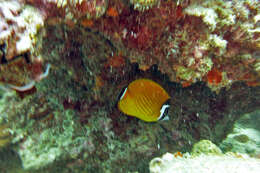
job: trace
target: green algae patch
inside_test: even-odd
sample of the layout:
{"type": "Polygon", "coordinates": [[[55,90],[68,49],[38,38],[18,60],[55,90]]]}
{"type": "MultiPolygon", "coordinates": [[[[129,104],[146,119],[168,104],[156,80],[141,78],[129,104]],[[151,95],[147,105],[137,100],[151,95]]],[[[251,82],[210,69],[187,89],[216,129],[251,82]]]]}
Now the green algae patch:
{"type": "Polygon", "coordinates": [[[249,137],[247,135],[243,134],[239,135],[238,135],[234,137],[234,139],[241,143],[247,143],[249,141],[249,137]]]}
{"type": "Polygon", "coordinates": [[[208,140],[202,140],[200,141],[193,146],[191,154],[194,156],[196,156],[202,154],[210,154],[221,155],[222,153],[222,152],[215,144],[208,140]]]}

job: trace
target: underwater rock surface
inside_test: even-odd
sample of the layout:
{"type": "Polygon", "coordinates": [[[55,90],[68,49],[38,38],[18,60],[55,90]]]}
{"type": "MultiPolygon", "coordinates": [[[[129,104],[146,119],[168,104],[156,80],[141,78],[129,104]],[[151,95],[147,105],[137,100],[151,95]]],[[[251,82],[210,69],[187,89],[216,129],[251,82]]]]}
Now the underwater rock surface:
{"type": "Polygon", "coordinates": [[[154,158],[150,163],[150,172],[153,173],[172,173],[170,172],[183,173],[187,172],[191,173],[208,172],[217,173],[221,172],[226,173],[241,173],[245,172],[252,173],[256,173],[260,171],[260,159],[252,158],[245,154],[234,153],[230,152],[223,154],[221,150],[214,144],[208,140],[202,140],[195,144],[194,144],[193,148],[191,152],[182,154],[178,152],[174,154],[168,153],[164,154],[161,158],[154,158]]]}
{"type": "Polygon", "coordinates": [[[252,156],[258,156],[259,158],[260,152],[260,129],[259,125],[260,121],[260,110],[256,110],[256,111],[243,115],[240,119],[238,119],[234,125],[233,130],[226,138],[226,139],[221,142],[220,147],[223,151],[229,152],[227,151],[236,152],[248,154],[252,156]]]}
{"type": "Polygon", "coordinates": [[[258,159],[250,158],[245,156],[240,158],[230,155],[217,156],[211,155],[202,155],[194,157],[189,157],[189,156],[181,158],[175,158],[173,154],[167,153],[161,157],[163,158],[156,158],[150,162],[150,173],[169,173],[173,172],[178,173],[187,173],[185,172],[194,173],[203,172],[220,173],[218,172],[227,173],[241,173],[245,172],[252,173],[256,173],[260,171],[260,160],[258,159]]]}

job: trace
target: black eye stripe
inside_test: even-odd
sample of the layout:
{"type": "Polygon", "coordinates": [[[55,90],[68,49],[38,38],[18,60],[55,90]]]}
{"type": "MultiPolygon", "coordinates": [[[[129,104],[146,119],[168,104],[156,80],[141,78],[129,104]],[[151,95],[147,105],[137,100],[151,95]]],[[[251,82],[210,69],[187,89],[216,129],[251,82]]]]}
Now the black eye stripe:
{"type": "Polygon", "coordinates": [[[128,86],[125,87],[124,86],[117,98],[117,102],[121,100],[121,98],[123,95],[123,93],[124,95],[126,91],[128,86]]]}

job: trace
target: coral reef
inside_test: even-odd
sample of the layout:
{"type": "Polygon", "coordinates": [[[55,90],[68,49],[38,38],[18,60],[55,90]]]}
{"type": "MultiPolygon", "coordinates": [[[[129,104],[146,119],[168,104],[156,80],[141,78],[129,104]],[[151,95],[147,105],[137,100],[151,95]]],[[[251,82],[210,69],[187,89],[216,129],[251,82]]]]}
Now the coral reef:
{"type": "MultiPolygon", "coordinates": [[[[93,22],[90,27],[103,33],[119,46],[124,48],[125,55],[128,55],[131,62],[137,62],[142,70],[146,70],[154,64],[157,64],[160,71],[167,74],[172,81],[182,82],[184,86],[200,81],[205,81],[212,90],[219,91],[221,88],[229,86],[236,81],[244,81],[251,85],[259,85],[258,57],[253,56],[259,49],[259,3],[256,1],[217,1],[208,0],[203,2],[191,1],[182,1],[178,3],[171,1],[160,1],[159,5],[142,12],[133,11],[119,2],[115,3],[110,2],[109,8],[119,9],[118,15],[105,17],[93,22]],[[217,80],[213,79],[216,75],[219,76],[217,80]]],[[[143,2],[151,2],[149,1],[140,1],[143,2]]]]}
{"type": "MultiPolygon", "coordinates": [[[[259,3],[256,1],[249,1],[233,2],[217,0],[219,1],[208,0],[203,2],[191,1],[130,1],[138,11],[134,11],[130,8],[128,3],[124,3],[118,0],[106,1],[107,0],[94,1],[84,0],[80,1],[70,0],[51,1],[45,0],[37,0],[35,1],[27,0],[24,2],[37,8],[41,13],[40,18],[49,19],[46,23],[53,25],[62,21],[72,28],[77,22],[82,24],[82,26],[90,28],[94,31],[99,31],[107,37],[121,50],[123,56],[127,56],[131,63],[138,62],[140,69],[145,70],[149,69],[152,65],[157,64],[160,71],[167,74],[173,82],[181,82],[183,86],[187,86],[198,81],[205,81],[212,90],[219,92],[221,88],[228,87],[233,83],[237,81],[245,81],[250,86],[255,86],[259,85],[259,58],[257,58],[257,54],[259,47],[259,3]]],[[[18,0],[11,3],[13,3],[19,6],[18,0]]]]}
{"type": "MultiPolygon", "coordinates": [[[[259,80],[260,76],[259,39],[259,2],[254,0],[236,1],[207,0],[203,1],[184,1],[136,0],[130,1],[110,0],[0,0],[0,146],[1,150],[12,151],[20,160],[18,164],[22,172],[101,172],[149,172],[149,160],[169,151],[176,152],[171,159],[178,160],[182,163],[195,163],[208,160],[208,164],[215,162],[217,166],[223,166],[222,160],[232,161],[236,164],[241,163],[241,168],[248,161],[256,162],[256,160],[239,155],[225,155],[212,143],[220,144],[223,151],[237,151],[236,146],[229,148],[229,136],[234,141],[245,144],[252,143],[253,136],[242,133],[231,134],[233,127],[240,127],[238,119],[246,113],[260,109],[259,80]],[[132,81],[142,78],[148,78],[161,85],[170,96],[169,120],[152,123],[145,123],[133,117],[123,115],[117,108],[118,97],[122,89],[132,81]],[[192,157],[181,153],[192,152],[192,157]]],[[[8,157],[10,152],[3,152],[0,159],[8,157]]],[[[257,157],[258,149],[252,152],[244,151],[257,157]]],[[[10,168],[0,165],[0,173],[10,168]]],[[[251,149],[257,148],[257,141],[251,149]]]]}
{"type": "Polygon", "coordinates": [[[5,122],[10,122],[9,130],[13,135],[12,143],[21,160],[21,164],[26,171],[53,172],[59,171],[64,172],[68,171],[79,172],[83,170],[87,172],[95,171],[100,172],[125,172],[129,171],[148,172],[148,162],[154,157],[169,151],[190,151],[193,143],[202,138],[209,138],[219,142],[231,128],[230,124],[243,112],[259,107],[259,102],[255,102],[258,97],[256,88],[249,88],[244,85],[235,86],[227,93],[222,92],[217,96],[210,91],[206,86],[198,85],[188,89],[172,84],[166,88],[174,98],[173,108],[170,113],[170,121],[153,124],[145,123],[121,114],[115,107],[121,86],[124,77],[129,79],[149,75],[156,80],[156,76],[153,71],[146,73],[138,71],[133,75],[134,67],[122,73],[122,68],[130,63],[120,53],[111,55],[114,49],[102,36],[80,28],[70,29],[63,25],[47,28],[48,44],[43,50],[43,55],[49,54],[48,60],[53,66],[47,79],[42,80],[36,84],[37,92],[22,98],[16,96],[14,92],[6,94],[1,101],[8,104],[2,104],[0,111],[5,122]],[[125,59],[125,64],[121,66],[105,61],[112,58],[125,59]],[[243,103],[233,104],[238,97],[244,99],[243,103]],[[234,98],[228,103],[223,103],[228,98],[234,98]],[[82,41],[81,37],[87,38],[82,41]],[[229,111],[234,109],[238,111],[229,111]],[[231,116],[230,120],[227,115],[231,116]],[[128,76],[124,74],[132,74],[128,76]],[[116,166],[120,163],[120,167],[116,166]]]}

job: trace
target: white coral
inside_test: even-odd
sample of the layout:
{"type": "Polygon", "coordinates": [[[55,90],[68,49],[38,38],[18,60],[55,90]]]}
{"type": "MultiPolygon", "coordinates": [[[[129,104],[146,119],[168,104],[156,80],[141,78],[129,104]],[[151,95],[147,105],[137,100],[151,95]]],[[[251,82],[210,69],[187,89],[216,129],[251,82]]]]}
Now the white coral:
{"type": "Polygon", "coordinates": [[[217,22],[216,21],[217,17],[218,17],[216,13],[213,9],[209,8],[207,8],[200,6],[196,5],[192,5],[185,9],[185,12],[190,15],[200,17],[202,17],[203,22],[208,25],[211,29],[211,30],[215,30],[217,22]]]}
{"type": "Polygon", "coordinates": [[[2,15],[0,15],[0,25],[1,23],[0,30],[1,30],[0,35],[0,44],[6,44],[7,48],[6,53],[6,59],[12,59],[13,57],[28,51],[32,51],[36,43],[36,36],[38,33],[39,29],[43,27],[44,23],[43,17],[37,9],[31,6],[27,5],[20,4],[16,1],[0,1],[0,11],[2,11],[2,15]]]}
{"type": "Polygon", "coordinates": [[[260,160],[258,159],[250,158],[244,155],[230,155],[226,154],[221,156],[213,155],[200,155],[196,157],[192,157],[186,154],[185,157],[175,157],[173,154],[167,153],[160,158],[154,158],[150,163],[150,172],[153,173],[210,173],[248,173],[256,173],[260,172],[260,160]]]}

